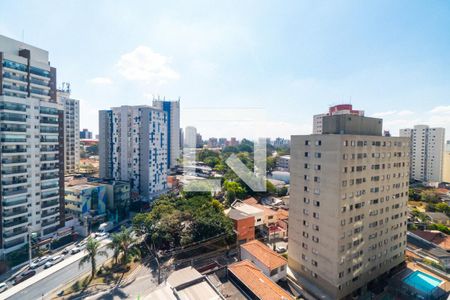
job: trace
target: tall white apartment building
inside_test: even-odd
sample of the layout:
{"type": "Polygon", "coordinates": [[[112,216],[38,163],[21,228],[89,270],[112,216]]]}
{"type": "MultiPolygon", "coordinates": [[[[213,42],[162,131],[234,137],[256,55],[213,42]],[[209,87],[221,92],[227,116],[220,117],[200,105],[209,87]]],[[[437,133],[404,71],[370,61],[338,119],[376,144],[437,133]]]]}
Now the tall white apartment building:
{"type": "Polygon", "coordinates": [[[100,175],[105,178],[130,181],[132,194],[135,196],[139,195],[145,199],[150,199],[167,189],[167,159],[168,153],[167,138],[168,124],[167,115],[164,111],[148,106],[122,106],[99,112],[99,135],[100,175]]]}
{"type": "Polygon", "coordinates": [[[341,104],[339,105],[331,106],[328,112],[326,113],[318,114],[313,116],[313,134],[320,134],[322,133],[323,123],[323,118],[327,116],[336,115],[349,114],[359,116],[364,116],[364,111],[360,110],[354,110],[351,104],[341,104]]]}
{"type": "Polygon", "coordinates": [[[70,85],[63,83],[63,88],[57,90],[57,96],[58,102],[62,104],[64,108],[64,139],[65,147],[64,165],[65,173],[68,174],[75,173],[79,169],[80,157],[80,127],[79,100],[73,99],[70,96],[70,85]]]}
{"type": "Polygon", "coordinates": [[[180,138],[180,100],[174,101],[160,100],[159,98],[153,100],[153,107],[163,110],[167,115],[168,123],[167,144],[169,149],[167,158],[168,160],[168,169],[173,168],[177,166],[181,151],[180,138]]]}
{"type": "Polygon", "coordinates": [[[289,266],[297,275],[307,279],[319,288],[328,299],[338,299],[360,295],[368,283],[402,263],[406,246],[408,185],[409,179],[409,139],[396,137],[384,137],[381,133],[382,120],[378,119],[347,115],[325,116],[323,134],[291,136],[291,157],[290,162],[291,182],[289,229],[289,266]]]}
{"type": "Polygon", "coordinates": [[[411,142],[411,169],[410,171],[412,179],[429,182],[442,182],[443,171],[445,139],[445,128],[431,128],[425,125],[417,125],[412,129],[400,129],[400,136],[410,138],[411,142]]]}
{"type": "Polygon", "coordinates": [[[0,35],[0,156],[1,160],[0,167],[1,187],[0,200],[0,255],[7,254],[22,247],[27,243],[29,232],[44,237],[53,234],[59,227],[64,225],[64,135],[62,106],[57,102],[56,89],[56,69],[50,66],[47,51],[35,47],[0,35]]]}

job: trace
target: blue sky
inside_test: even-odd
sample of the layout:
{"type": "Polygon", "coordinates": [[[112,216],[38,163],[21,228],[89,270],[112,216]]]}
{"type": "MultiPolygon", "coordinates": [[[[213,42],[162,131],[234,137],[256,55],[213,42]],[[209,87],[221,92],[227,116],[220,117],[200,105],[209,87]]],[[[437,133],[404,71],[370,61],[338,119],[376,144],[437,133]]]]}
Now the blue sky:
{"type": "Polygon", "coordinates": [[[326,111],[329,105],[351,101],[355,108],[366,110],[366,115],[383,117],[386,129],[398,135],[398,129],[420,123],[447,128],[447,137],[450,132],[450,5],[447,1],[166,1],[30,1],[2,0],[0,7],[0,34],[21,40],[23,34],[25,42],[49,50],[52,65],[58,68],[58,82],[71,82],[73,97],[81,100],[81,126],[97,131],[97,110],[125,104],[151,104],[152,97],[159,95],[171,99],[182,98],[182,126],[195,125],[204,136],[244,136],[248,134],[244,124],[238,131],[235,127],[198,121],[225,108],[229,110],[248,108],[265,110],[266,127],[256,129],[258,135],[276,137],[311,133],[312,115],[326,111]]]}

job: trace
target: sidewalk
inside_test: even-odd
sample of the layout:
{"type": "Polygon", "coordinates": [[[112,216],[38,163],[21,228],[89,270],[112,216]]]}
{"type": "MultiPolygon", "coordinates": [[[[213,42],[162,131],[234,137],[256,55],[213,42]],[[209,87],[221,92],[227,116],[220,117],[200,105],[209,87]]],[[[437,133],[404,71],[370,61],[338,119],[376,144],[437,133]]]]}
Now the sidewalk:
{"type": "MultiPolygon", "coordinates": [[[[66,256],[63,261],[47,269],[46,269],[30,278],[22,282],[17,285],[11,287],[4,292],[0,294],[0,299],[6,299],[10,297],[24,289],[36,283],[50,275],[58,271],[79,260],[86,255],[84,250],[76,254],[70,256],[66,256]]],[[[103,247],[110,242],[110,238],[101,241],[101,247],[103,247]]]]}

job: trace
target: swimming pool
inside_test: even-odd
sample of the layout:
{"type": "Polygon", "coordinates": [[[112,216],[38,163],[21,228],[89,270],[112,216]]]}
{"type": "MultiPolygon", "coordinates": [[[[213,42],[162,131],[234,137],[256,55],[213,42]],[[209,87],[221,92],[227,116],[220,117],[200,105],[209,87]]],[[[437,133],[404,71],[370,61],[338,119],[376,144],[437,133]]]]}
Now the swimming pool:
{"type": "Polygon", "coordinates": [[[432,291],[443,282],[439,279],[423,272],[417,270],[409,275],[405,278],[403,280],[406,284],[427,294],[428,294],[432,291]]]}

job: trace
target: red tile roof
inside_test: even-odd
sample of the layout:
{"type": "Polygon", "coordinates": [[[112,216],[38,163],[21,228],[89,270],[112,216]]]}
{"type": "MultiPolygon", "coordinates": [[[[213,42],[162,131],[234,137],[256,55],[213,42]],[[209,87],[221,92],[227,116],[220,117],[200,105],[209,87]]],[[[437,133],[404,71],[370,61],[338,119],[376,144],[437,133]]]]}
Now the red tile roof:
{"type": "Polygon", "coordinates": [[[247,260],[234,263],[228,266],[228,270],[231,272],[245,285],[260,299],[269,300],[290,300],[294,298],[266,276],[253,264],[247,260]]]}
{"type": "Polygon", "coordinates": [[[283,257],[271,249],[261,242],[257,240],[253,240],[240,246],[244,249],[257,259],[259,261],[271,270],[275,269],[283,265],[287,265],[287,260],[283,257]]]}
{"type": "Polygon", "coordinates": [[[437,245],[445,250],[450,250],[450,236],[447,235],[439,231],[431,231],[413,230],[412,233],[428,241],[437,245]]]}

